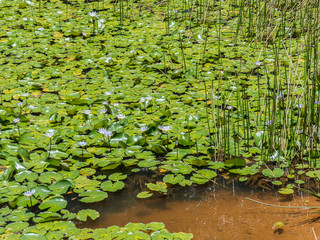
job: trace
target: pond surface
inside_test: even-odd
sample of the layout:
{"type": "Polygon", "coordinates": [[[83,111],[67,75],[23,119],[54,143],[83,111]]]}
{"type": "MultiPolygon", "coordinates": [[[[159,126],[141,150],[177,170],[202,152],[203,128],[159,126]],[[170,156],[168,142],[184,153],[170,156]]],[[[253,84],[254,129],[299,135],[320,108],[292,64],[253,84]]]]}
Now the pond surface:
{"type": "MultiPolygon", "coordinates": [[[[121,192],[110,195],[108,199],[100,203],[85,206],[99,211],[101,216],[96,221],[88,221],[84,223],[79,223],[79,227],[102,228],[114,225],[123,226],[130,222],[138,222],[147,223],[156,221],[165,223],[168,230],[172,232],[190,232],[194,234],[194,239],[204,240],[237,239],[288,239],[292,240],[299,239],[316,239],[315,235],[320,238],[320,213],[310,213],[312,210],[290,209],[273,207],[260,204],[247,200],[246,197],[267,203],[285,206],[320,206],[320,202],[314,197],[301,194],[299,195],[288,197],[275,192],[258,190],[253,190],[247,187],[237,188],[233,190],[217,189],[212,185],[193,188],[183,189],[177,191],[165,197],[155,197],[148,199],[136,199],[136,192],[131,189],[125,189],[121,192]],[[272,226],[277,222],[284,222],[285,225],[281,231],[275,231],[272,226]]],[[[77,208],[82,206],[76,205],[77,208]]]]}

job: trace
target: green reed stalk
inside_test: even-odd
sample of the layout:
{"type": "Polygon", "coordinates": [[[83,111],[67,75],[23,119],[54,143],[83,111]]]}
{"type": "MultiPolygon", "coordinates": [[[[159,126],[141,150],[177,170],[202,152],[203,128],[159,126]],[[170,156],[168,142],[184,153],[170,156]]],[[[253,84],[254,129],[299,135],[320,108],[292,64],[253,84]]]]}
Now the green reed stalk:
{"type": "Polygon", "coordinates": [[[184,73],[188,72],[187,71],[187,68],[186,63],[184,51],[183,47],[182,40],[180,32],[179,33],[180,45],[181,53],[182,51],[183,63],[184,73]]]}

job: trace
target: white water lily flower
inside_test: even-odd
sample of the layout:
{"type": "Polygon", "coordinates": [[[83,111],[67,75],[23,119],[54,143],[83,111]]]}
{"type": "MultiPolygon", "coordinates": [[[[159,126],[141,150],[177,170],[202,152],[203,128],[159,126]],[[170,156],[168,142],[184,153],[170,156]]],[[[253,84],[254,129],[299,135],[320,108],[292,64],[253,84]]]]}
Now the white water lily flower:
{"type": "Polygon", "coordinates": [[[140,131],[143,132],[147,131],[148,127],[146,126],[142,127],[141,126],[140,131]]]}
{"type": "Polygon", "coordinates": [[[20,118],[14,118],[13,121],[15,123],[19,123],[20,122],[20,118]]]}
{"type": "Polygon", "coordinates": [[[139,102],[141,103],[145,102],[145,98],[143,97],[141,97],[139,102]]]}
{"type": "MultiPolygon", "coordinates": [[[[112,92],[108,91],[104,93],[107,97],[108,96],[112,95],[112,92]]],[[[106,61],[107,61],[107,60],[106,59],[106,61]]]]}
{"type": "Polygon", "coordinates": [[[35,192],[35,190],[29,190],[23,193],[23,194],[28,197],[31,197],[35,192]]]}
{"type": "Polygon", "coordinates": [[[109,62],[113,59],[111,57],[107,57],[105,61],[107,63],[111,63],[109,62]]]}
{"type": "Polygon", "coordinates": [[[117,117],[120,121],[121,120],[127,117],[125,116],[127,115],[122,114],[118,114],[117,117]]]}
{"type": "Polygon", "coordinates": [[[98,16],[97,12],[95,11],[91,11],[93,12],[89,12],[89,15],[93,18],[98,16]]]}
{"type": "Polygon", "coordinates": [[[149,101],[153,99],[153,97],[149,96],[144,99],[150,100],[149,101]]]}
{"type": "Polygon", "coordinates": [[[100,128],[98,131],[99,133],[107,137],[111,137],[113,133],[113,131],[109,131],[105,128],[100,128]]]}
{"type": "Polygon", "coordinates": [[[81,147],[85,147],[87,144],[87,142],[85,141],[82,141],[78,142],[78,145],[81,147]]]}
{"type": "Polygon", "coordinates": [[[62,14],[64,12],[60,10],[56,12],[59,14],[62,14]]]}
{"type": "Polygon", "coordinates": [[[48,130],[45,134],[45,136],[49,137],[47,138],[52,138],[54,136],[55,132],[51,130],[48,130]]]}
{"type": "Polygon", "coordinates": [[[18,102],[18,106],[21,107],[23,104],[23,102],[18,102]]]}
{"type": "Polygon", "coordinates": [[[114,103],[113,106],[115,106],[115,107],[119,106],[119,103],[114,103]]]}
{"type": "Polygon", "coordinates": [[[256,67],[257,66],[260,66],[262,63],[259,61],[255,62],[256,67]]]}
{"type": "Polygon", "coordinates": [[[98,131],[99,133],[105,135],[105,134],[107,131],[107,129],[105,128],[100,128],[98,131]]]}
{"type": "Polygon", "coordinates": [[[84,110],[84,114],[89,115],[91,114],[91,111],[89,110],[84,110]]]}
{"type": "Polygon", "coordinates": [[[158,128],[162,131],[168,131],[172,130],[172,126],[166,125],[168,126],[159,126],[158,128]]]}

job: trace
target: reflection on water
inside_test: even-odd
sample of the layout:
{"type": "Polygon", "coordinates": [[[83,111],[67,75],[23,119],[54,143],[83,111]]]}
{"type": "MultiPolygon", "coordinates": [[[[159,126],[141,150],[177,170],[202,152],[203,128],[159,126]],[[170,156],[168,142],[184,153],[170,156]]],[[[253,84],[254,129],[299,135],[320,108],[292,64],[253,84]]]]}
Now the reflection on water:
{"type": "Polygon", "coordinates": [[[130,222],[138,222],[147,223],[157,221],[165,223],[168,230],[172,232],[190,232],[194,234],[195,239],[204,240],[236,239],[240,240],[245,239],[288,239],[292,240],[299,239],[316,239],[315,234],[320,240],[320,225],[318,219],[320,214],[315,213],[311,214],[306,211],[295,209],[276,208],[255,203],[244,198],[249,197],[267,203],[288,206],[320,206],[320,202],[313,197],[301,195],[292,197],[286,197],[274,192],[260,191],[254,191],[247,188],[236,188],[231,191],[223,189],[218,189],[213,185],[209,185],[181,189],[165,197],[155,197],[148,199],[137,199],[136,195],[140,189],[125,189],[118,193],[110,194],[109,198],[102,202],[94,204],[81,205],[77,205],[77,208],[89,208],[98,210],[101,216],[97,220],[80,223],[79,227],[89,227],[93,228],[106,227],[113,225],[123,226],[130,222]],[[274,223],[280,221],[286,223],[282,231],[274,231],[273,227],[274,223]]]}

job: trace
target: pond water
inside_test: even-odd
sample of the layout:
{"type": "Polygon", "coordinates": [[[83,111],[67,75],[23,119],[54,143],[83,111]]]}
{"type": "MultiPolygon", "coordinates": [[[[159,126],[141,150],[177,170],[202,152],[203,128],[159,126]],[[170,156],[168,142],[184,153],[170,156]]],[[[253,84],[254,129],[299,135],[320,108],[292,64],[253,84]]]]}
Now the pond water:
{"type": "Polygon", "coordinates": [[[147,199],[137,199],[136,194],[138,192],[128,188],[118,193],[110,194],[109,198],[104,201],[97,204],[83,205],[77,205],[76,208],[84,207],[94,209],[100,212],[100,217],[94,221],[89,221],[77,224],[80,227],[87,227],[94,228],[107,227],[113,225],[123,226],[130,222],[138,222],[147,223],[157,221],[165,223],[168,230],[172,232],[190,232],[194,234],[194,239],[204,240],[237,239],[288,239],[292,240],[299,239],[318,239],[314,236],[320,237],[320,213],[310,213],[312,210],[290,209],[273,207],[264,205],[249,201],[246,197],[267,203],[285,206],[320,206],[320,202],[315,197],[302,194],[289,197],[272,191],[254,190],[248,187],[235,187],[233,190],[219,189],[213,185],[205,185],[207,186],[185,188],[173,192],[164,197],[154,197],[147,199]],[[273,224],[280,221],[285,223],[284,227],[280,231],[273,229],[273,224]]]}

